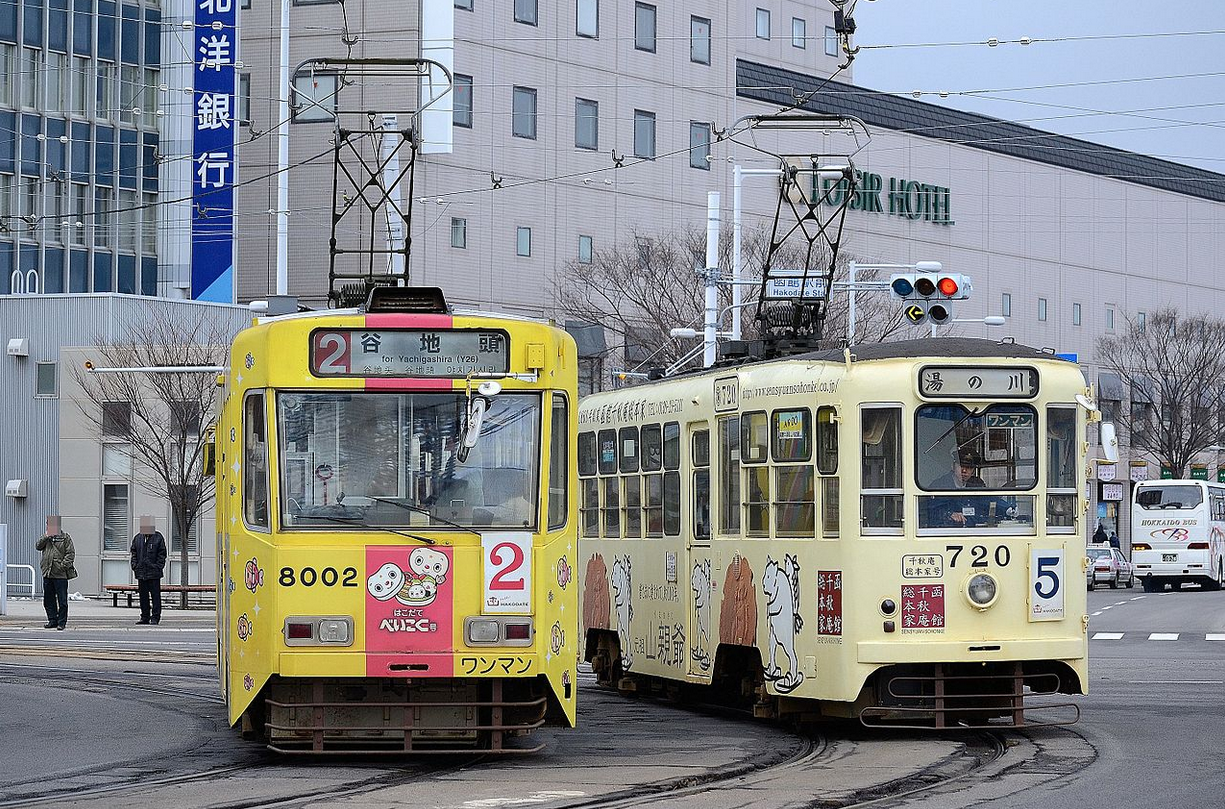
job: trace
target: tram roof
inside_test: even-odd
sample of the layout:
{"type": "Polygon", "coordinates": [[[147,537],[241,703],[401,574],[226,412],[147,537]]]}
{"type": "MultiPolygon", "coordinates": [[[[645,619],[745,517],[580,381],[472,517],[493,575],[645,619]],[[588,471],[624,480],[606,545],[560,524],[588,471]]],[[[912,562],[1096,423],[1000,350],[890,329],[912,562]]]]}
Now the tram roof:
{"type": "MultiPolygon", "coordinates": [[[[997,357],[1048,360],[1057,358],[1052,351],[1039,349],[1009,341],[997,341],[980,338],[956,337],[929,337],[901,341],[878,343],[864,343],[851,348],[852,360],[858,362],[876,360],[929,357],[938,358],[980,358],[997,357]]],[[[830,349],[792,356],[786,359],[829,361],[844,361],[844,349],[830,349]]]]}

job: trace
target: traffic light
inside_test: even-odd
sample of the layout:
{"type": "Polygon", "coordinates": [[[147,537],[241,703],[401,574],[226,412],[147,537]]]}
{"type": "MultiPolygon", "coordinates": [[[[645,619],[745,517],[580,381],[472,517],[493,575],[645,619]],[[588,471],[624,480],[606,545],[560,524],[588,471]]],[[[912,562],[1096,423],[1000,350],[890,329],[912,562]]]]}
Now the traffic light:
{"type": "Polygon", "coordinates": [[[939,326],[952,321],[953,311],[951,301],[968,299],[972,291],[970,278],[964,274],[948,273],[917,272],[892,274],[890,281],[890,292],[894,298],[904,301],[905,305],[903,312],[910,323],[916,326],[928,321],[939,326]]]}

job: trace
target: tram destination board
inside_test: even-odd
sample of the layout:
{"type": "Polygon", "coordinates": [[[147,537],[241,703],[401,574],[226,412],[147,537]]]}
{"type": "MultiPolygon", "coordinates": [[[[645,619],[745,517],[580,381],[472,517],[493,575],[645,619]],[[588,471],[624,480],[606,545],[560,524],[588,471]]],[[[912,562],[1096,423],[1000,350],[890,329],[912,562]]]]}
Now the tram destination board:
{"type": "Polygon", "coordinates": [[[922,367],[919,374],[919,395],[925,398],[1006,399],[1028,399],[1037,396],[1039,383],[1037,370],[1029,367],[947,366],[929,366],[922,367]]]}
{"type": "Polygon", "coordinates": [[[317,376],[399,377],[422,377],[443,378],[464,377],[470,374],[503,374],[509,372],[509,339],[506,332],[495,330],[416,330],[326,329],[314,331],[311,338],[311,370],[317,376]]]}

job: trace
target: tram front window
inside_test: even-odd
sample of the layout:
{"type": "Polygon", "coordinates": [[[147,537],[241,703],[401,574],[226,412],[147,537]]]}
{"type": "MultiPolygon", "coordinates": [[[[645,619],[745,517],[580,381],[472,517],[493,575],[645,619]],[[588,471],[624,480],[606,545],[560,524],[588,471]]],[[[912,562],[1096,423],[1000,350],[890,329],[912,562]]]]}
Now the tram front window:
{"type": "Polygon", "coordinates": [[[916,477],[920,489],[944,493],[919,497],[919,529],[999,528],[1029,531],[1034,525],[1034,497],[1006,492],[1033,490],[1037,480],[1037,418],[1033,408],[1023,405],[996,405],[972,410],[960,405],[924,405],[916,411],[916,477]]]}
{"type": "Polygon", "coordinates": [[[462,393],[283,393],[278,396],[282,521],[286,528],[394,527],[447,529],[449,524],[485,528],[534,528],[537,522],[540,448],[541,401],[538,395],[503,393],[491,399],[476,445],[460,460],[468,398],[462,393]]]}

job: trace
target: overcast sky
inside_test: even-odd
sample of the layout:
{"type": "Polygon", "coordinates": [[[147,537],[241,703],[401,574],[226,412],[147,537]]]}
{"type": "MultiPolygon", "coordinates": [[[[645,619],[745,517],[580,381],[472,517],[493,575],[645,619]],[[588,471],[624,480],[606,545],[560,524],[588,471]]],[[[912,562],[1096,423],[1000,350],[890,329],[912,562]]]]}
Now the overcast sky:
{"type": "Polygon", "coordinates": [[[855,85],[895,93],[923,92],[921,99],[1225,173],[1225,0],[1166,0],[1162,2],[1112,0],[859,0],[854,15],[858,28],[854,42],[862,47],[852,66],[855,85]],[[955,45],[938,43],[983,43],[994,36],[1001,43],[995,47],[982,44],[955,45]],[[1025,36],[1035,41],[1027,45],[1016,43],[1025,36]]]}

